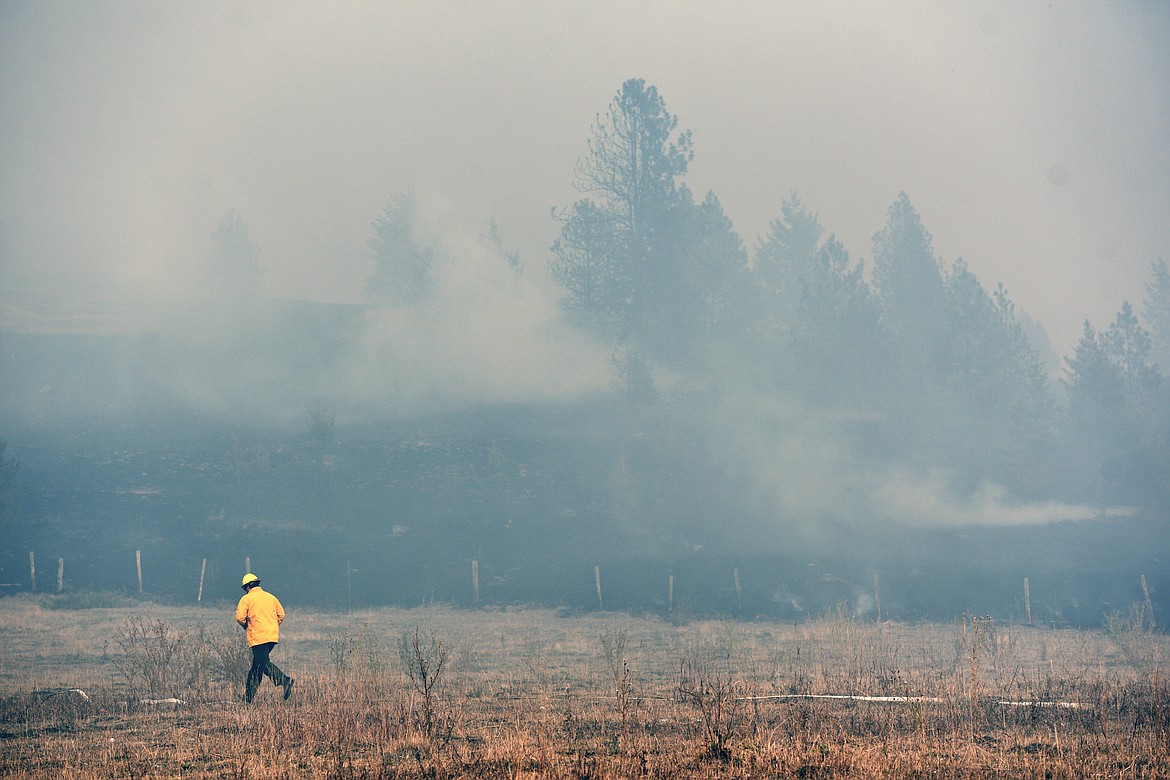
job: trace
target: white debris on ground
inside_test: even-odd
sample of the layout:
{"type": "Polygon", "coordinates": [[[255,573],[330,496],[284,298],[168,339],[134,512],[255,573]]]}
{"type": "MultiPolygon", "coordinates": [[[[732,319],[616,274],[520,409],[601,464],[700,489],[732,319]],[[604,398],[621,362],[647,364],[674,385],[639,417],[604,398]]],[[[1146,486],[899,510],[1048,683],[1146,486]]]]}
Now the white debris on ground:
{"type": "MultiPolygon", "coordinates": [[[[789,699],[821,699],[895,703],[929,703],[938,704],[945,703],[950,700],[939,697],[911,696],[878,696],[835,694],[775,694],[771,695],[738,697],[738,701],[789,699]]],[[[1077,702],[1051,701],[1017,701],[997,699],[992,703],[1000,706],[1081,709],[1091,706],[1077,702]]]]}
{"type": "Polygon", "coordinates": [[[92,701],[85,691],[77,688],[53,688],[33,691],[31,695],[42,698],[48,698],[58,696],[65,696],[70,695],[77,696],[88,702],[92,701]]]}

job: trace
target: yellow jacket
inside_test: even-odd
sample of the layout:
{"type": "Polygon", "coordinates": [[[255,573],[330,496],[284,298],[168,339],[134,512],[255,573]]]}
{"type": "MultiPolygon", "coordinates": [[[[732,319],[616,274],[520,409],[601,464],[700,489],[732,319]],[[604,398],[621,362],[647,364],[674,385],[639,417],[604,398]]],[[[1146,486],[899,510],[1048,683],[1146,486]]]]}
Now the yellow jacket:
{"type": "Polygon", "coordinates": [[[246,629],[246,636],[249,647],[270,642],[279,642],[279,625],[283,622],[285,615],[282,605],[275,596],[264,591],[257,585],[249,590],[239,601],[236,611],[236,621],[246,629]]]}

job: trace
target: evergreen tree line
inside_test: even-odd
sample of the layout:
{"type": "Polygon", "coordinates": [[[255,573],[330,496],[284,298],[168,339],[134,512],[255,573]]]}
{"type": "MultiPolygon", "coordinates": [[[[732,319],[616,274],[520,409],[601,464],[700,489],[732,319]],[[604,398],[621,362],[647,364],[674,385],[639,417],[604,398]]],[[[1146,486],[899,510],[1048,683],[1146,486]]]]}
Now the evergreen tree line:
{"type": "Polygon", "coordinates": [[[884,227],[874,236],[869,276],[796,194],[783,202],[766,235],[747,251],[713,192],[698,201],[684,182],[693,153],[690,133],[681,131],[655,88],[638,79],[627,81],[594,126],[587,156],[578,164],[576,182],[584,197],[563,211],[561,235],[553,246],[552,272],[564,289],[567,309],[579,324],[623,347],[627,360],[685,372],[698,370],[712,354],[740,355],[752,370],[746,374],[764,389],[797,397],[811,406],[837,405],[885,420],[901,445],[898,457],[912,464],[946,466],[973,487],[988,479],[1030,496],[1053,495],[1110,503],[1147,503],[1170,495],[1170,401],[1159,369],[1170,368],[1170,280],[1164,260],[1154,261],[1141,319],[1127,302],[1104,331],[1087,324],[1058,384],[1050,381],[1039,353],[1025,333],[1025,320],[1002,285],[988,291],[961,258],[948,267],[935,256],[930,235],[905,192],[889,206],[884,227]]]}
{"type": "MultiPolygon", "coordinates": [[[[784,200],[766,232],[748,249],[712,191],[699,198],[686,186],[686,175],[694,154],[690,131],[681,130],[657,89],[640,78],[626,81],[592,128],[587,152],[577,163],[574,180],[581,199],[552,213],[561,226],[548,263],[570,321],[612,346],[618,390],[633,407],[669,403],[662,396],[663,377],[742,385],[739,389],[798,400],[804,408],[870,422],[882,447],[869,453],[913,467],[944,468],[969,489],[993,482],[1026,499],[1053,497],[1111,505],[1159,506],[1170,497],[1170,396],[1161,372],[1170,370],[1170,274],[1163,259],[1154,260],[1139,314],[1128,301],[1105,328],[1085,322],[1082,336],[1054,381],[1029,333],[1039,329],[1015,306],[1003,284],[988,290],[961,258],[948,265],[935,255],[931,236],[905,192],[889,206],[884,227],[873,237],[871,268],[853,257],[796,193],[784,200]]],[[[368,247],[373,267],[365,292],[374,303],[415,306],[431,293],[441,250],[418,237],[415,198],[409,192],[396,197],[374,221],[368,247]]],[[[244,266],[249,280],[258,278],[257,253],[237,215],[226,215],[204,271],[244,266]]],[[[492,219],[483,244],[518,274],[524,269],[516,252],[507,249],[492,219]]]]}

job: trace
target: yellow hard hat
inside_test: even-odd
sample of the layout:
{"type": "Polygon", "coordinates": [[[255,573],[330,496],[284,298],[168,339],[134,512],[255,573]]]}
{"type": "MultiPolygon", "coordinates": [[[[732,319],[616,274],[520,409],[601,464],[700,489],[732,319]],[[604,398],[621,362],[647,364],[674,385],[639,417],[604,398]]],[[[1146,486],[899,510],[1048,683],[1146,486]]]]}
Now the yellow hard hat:
{"type": "Polygon", "coordinates": [[[255,574],[249,573],[243,576],[241,587],[246,588],[249,584],[258,583],[261,581],[255,574]]]}

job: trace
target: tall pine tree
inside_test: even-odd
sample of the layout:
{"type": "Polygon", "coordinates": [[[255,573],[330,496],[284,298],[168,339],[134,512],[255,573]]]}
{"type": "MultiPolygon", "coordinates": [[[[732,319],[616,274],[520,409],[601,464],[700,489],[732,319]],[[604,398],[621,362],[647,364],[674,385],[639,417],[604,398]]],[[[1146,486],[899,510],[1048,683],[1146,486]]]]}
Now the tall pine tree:
{"type": "Polygon", "coordinates": [[[684,366],[693,359],[696,345],[729,319],[725,281],[747,262],[741,246],[717,198],[710,194],[698,205],[683,181],[693,155],[690,131],[677,131],[677,118],[668,112],[658,90],[641,79],[627,80],[594,126],[588,154],[577,163],[575,186],[586,196],[558,215],[562,231],[552,247],[551,275],[563,286],[566,308],[576,320],[606,339],[644,352],[652,359],[684,366]]]}

